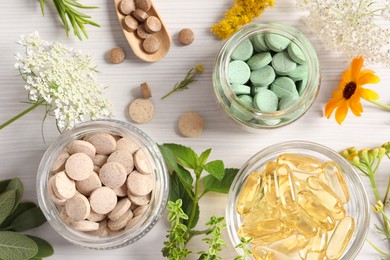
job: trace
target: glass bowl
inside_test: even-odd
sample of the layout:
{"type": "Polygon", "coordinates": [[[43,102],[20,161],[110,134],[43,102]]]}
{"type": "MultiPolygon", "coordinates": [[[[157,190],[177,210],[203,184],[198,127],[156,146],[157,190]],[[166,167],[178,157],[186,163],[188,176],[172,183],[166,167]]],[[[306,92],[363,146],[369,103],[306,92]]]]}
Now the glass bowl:
{"type": "Polygon", "coordinates": [[[39,205],[43,212],[49,223],[59,234],[72,243],[82,247],[97,249],[112,249],[122,247],[132,243],[140,239],[148,233],[158,221],[166,206],[169,192],[169,176],[162,156],[156,143],[142,131],[128,123],[114,120],[99,120],[83,123],[61,134],[48,148],[42,158],[38,169],[36,186],[39,205]],[[114,136],[120,136],[130,138],[137,144],[144,153],[150,164],[154,181],[154,188],[151,194],[149,205],[137,224],[133,227],[120,233],[113,233],[106,236],[96,236],[75,230],[62,219],[60,210],[50,197],[48,189],[48,181],[52,173],[52,168],[55,161],[60,154],[70,142],[84,137],[93,133],[98,133],[100,132],[107,132],[114,136]]]}
{"type": "MultiPolygon", "coordinates": [[[[226,217],[227,227],[230,239],[235,248],[240,243],[240,238],[238,234],[239,228],[243,223],[243,219],[237,211],[237,204],[240,193],[249,175],[255,171],[259,172],[264,169],[267,162],[274,161],[280,154],[298,154],[307,156],[318,159],[323,162],[332,161],[338,164],[344,172],[344,177],[349,190],[349,201],[345,205],[346,214],[354,218],[355,222],[355,229],[350,240],[348,245],[345,250],[340,259],[346,260],[355,258],[359,252],[365,241],[369,225],[369,204],[367,194],[362,182],[356,170],[342,157],[334,151],[324,146],[314,143],[302,141],[292,141],[281,143],[270,146],[258,152],[244,164],[233,181],[228,195],[226,213],[226,217]]],[[[243,250],[240,248],[236,248],[238,254],[243,255],[243,250]]]]}
{"type": "MultiPolygon", "coordinates": [[[[320,69],[317,55],[312,45],[303,33],[294,27],[285,24],[275,23],[266,23],[258,22],[247,25],[234,34],[227,40],[218,53],[214,64],[213,79],[214,92],[218,103],[227,115],[236,122],[248,130],[265,129],[270,129],[280,127],[288,124],[296,120],[306,113],[313,103],[319,91],[320,85],[320,69]],[[294,83],[299,91],[299,97],[291,102],[283,102],[290,105],[281,105],[281,99],[279,98],[278,111],[265,112],[257,107],[252,105],[248,105],[241,96],[247,96],[239,94],[233,90],[229,80],[228,72],[230,63],[232,59],[232,55],[240,44],[260,34],[267,34],[270,33],[280,35],[289,39],[299,47],[306,61],[307,72],[305,80],[299,80],[294,83]]],[[[250,95],[254,98],[256,91],[253,85],[251,86],[250,95]]],[[[282,75],[276,74],[276,79],[282,75]]],[[[275,52],[269,51],[274,56],[275,52]]],[[[250,86],[250,80],[246,84],[250,86]]]]}

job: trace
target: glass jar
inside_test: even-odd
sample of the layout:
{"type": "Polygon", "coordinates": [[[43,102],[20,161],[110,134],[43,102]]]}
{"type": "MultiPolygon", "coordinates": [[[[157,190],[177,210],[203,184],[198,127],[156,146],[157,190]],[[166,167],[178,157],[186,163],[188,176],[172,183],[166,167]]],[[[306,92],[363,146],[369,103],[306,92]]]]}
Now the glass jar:
{"type": "Polygon", "coordinates": [[[288,25],[276,23],[265,23],[260,22],[250,24],[242,28],[228,39],[222,47],[217,56],[215,61],[213,75],[213,82],[215,95],[219,104],[228,116],[248,130],[274,128],[286,125],[300,118],[310,107],[313,103],[319,91],[320,85],[320,71],[318,59],[315,51],[312,45],[305,35],[295,28],[288,25]],[[230,84],[228,75],[229,65],[232,55],[239,45],[245,41],[258,34],[266,34],[268,33],[277,34],[288,38],[300,48],[305,58],[308,67],[307,78],[303,81],[298,83],[302,89],[302,93],[299,93],[299,98],[291,105],[283,109],[272,112],[264,112],[257,108],[248,106],[234,93],[230,84]]]}
{"type": "MultiPolygon", "coordinates": [[[[349,190],[349,201],[344,205],[348,216],[354,217],[355,223],[355,229],[347,247],[340,259],[343,260],[353,259],[356,257],[364,243],[368,232],[370,218],[369,211],[369,203],[366,191],[361,179],[355,169],[344,158],[334,151],[324,146],[314,143],[302,141],[291,141],[272,145],[258,152],[245,163],[237,174],[231,185],[228,195],[226,213],[226,222],[229,235],[232,245],[235,247],[241,242],[238,233],[239,227],[243,224],[241,216],[237,211],[237,204],[240,193],[249,175],[255,171],[261,171],[269,161],[274,161],[280,154],[297,154],[304,155],[318,159],[323,162],[332,161],[338,164],[344,170],[344,177],[349,190]]],[[[243,255],[243,250],[240,248],[236,248],[238,254],[243,255]]]]}
{"type": "Polygon", "coordinates": [[[157,222],[166,207],[169,191],[169,176],[162,156],[156,143],[148,136],[143,132],[134,126],[128,123],[114,120],[99,120],[83,123],[61,134],[48,148],[42,158],[38,169],[36,186],[39,205],[48,221],[51,226],[61,235],[70,242],[79,246],[95,249],[112,249],[124,246],[135,242],[140,239],[150,231],[157,222]],[[151,195],[149,206],[142,216],[137,225],[128,230],[107,236],[96,236],[78,231],[69,226],[60,216],[60,211],[50,197],[48,191],[48,180],[52,173],[52,167],[54,162],[64,148],[73,140],[81,139],[87,135],[99,132],[105,132],[113,135],[131,138],[143,151],[147,158],[152,169],[152,174],[154,181],[154,188],[151,195]]]}

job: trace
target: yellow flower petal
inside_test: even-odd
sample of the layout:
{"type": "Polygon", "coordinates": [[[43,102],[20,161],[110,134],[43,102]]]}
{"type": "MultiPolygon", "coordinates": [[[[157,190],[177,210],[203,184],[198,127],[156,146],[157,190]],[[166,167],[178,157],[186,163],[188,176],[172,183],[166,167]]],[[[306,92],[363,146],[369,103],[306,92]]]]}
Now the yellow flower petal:
{"type": "Polygon", "coordinates": [[[374,91],[366,88],[359,88],[360,95],[363,99],[370,100],[375,100],[379,99],[379,95],[374,91]]]}
{"type": "Polygon", "coordinates": [[[348,103],[346,102],[341,102],[340,106],[337,109],[335,115],[336,120],[338,124],[341,124],[345,119],[347,115],[348,111],[348,103]]]}
{"type": "Polygon", "coordinates": [[[361,71],[358,77],[356,82],[358,86],[361,86],[367,84],[376,84],[380,82],[380,78],[378,76],[374,75],[374,72],[370,70],[365,70],[361,71]]]}
{"type": "Polygon", "coordinates": [[[355,116],[361,116],[361,112],[363,112],[363,108],[359,97],[355,98],[356,97],[349,99],[349,106],[352,112],[355,116]]]}
{"type": "Polygon", "coordinates": [[[325,109],[324,113],[327,118],[331,118],[330,117],[333,112],[340,104],[343,100],[343,98],[333,98],[329,100],[325,107],[325,109]]]}
{"type": "Polygon", "coordinates": [[[351,71],[352,70],[348,69],[347,70],[346,69],[342,75],[342,80],[340,81],[340,85],[342,81],[344,85],[350,82],[351,80],[351,71]]]}
{"type": "Polygon", "coordinates": [[[362,67],[363,63],[364,62],[363,57],[359,56],[359,57],[354,58],[351,64],[350,71],[351,69],[351,74],[350,72],[351,77],[351,81],[355,81],[356,83],[356,80],[358,77],[360,71],[362,67]]]}

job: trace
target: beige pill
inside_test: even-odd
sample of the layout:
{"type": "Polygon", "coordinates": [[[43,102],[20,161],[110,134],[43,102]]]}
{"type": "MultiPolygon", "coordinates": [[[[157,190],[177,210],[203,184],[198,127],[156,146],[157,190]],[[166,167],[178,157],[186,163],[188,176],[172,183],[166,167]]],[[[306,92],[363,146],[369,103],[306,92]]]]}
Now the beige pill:
{"type": "Polygon", "coordinates": [[[112,189],[117,187],[121,187],[126,181],[126,178],[127,174],[125,169],[120,163],[116,162],[108,162],[104,165],[103,165],[100,171],[99,176],[102,183],[106,186],[112,189]]]}
{"type": "Polygon", "coordinates": [[[194,112],[185,112],[179,119],[178,127],[181,134],[186,137],[195,137],[202,133],[202,132],[204,128],[204,123],[203,119],[198,113],[194,112]]]}
{"type": "Polygon", "coordinates": [[[141,92],[143,96],[144,99],[147,99],[152,97],[152,93],[150,88],[148,84],[146,83],[148,82],[145,82],[140,85],[141,92]]]}
{"type": "Polygon", "coordinates": [[[71,179],[79,181],[87,179],[92,173],[94,167],[92,159],[87,155],[83,153],[76,153],[71,155],[68,159],[65,164],[65,169],[66,173],[71,179]]]}
{"type": "Polygon", "coordinates": [[[133,213],[134,217],[137,216],[142,215],[146,212],[149,207],[149,205],[141,205],[143,206],[138,206],[137,208],[133,210],[133,213]]]}
{"type": "Polygon", "coordinates": [[[125,150],[131,154],[133,154],[140,149],[139,145],[133,140],[131,138],[125,137],[118,140],[117,141],[117,150],[125,150]]]}
{"type": "Polygon", "coordinates": [[[92,231],[88,231],[85,233],[95,236],[104,237],[108,235],[108,231],[109,231],[107,224],[107,219],[106,221],[105,219],[99,222],[98,221],[99,227],[97,230],[92,231]]]}
{"type": "Polygon", "coordinates": [[[123,23],[122,25],[126,31],[131,32],[135,32],[139,25],[139,22],[133,16],[129,15],[128,15],[123,19],[123,23]]]}
{"type": "Polygon", "coordinates": [[[152,102],[148,99],[136,99],[130,104],[129,109],[129,115],[131,119],[135,122],[140,124],[150,122],[154,114],[154,107],[152,102]]]}
{"type": "MultiPolygon", "coordinates": [[[[140,9],[136,9],[132,14],[132,15],[135,19],[141,23],[145,22],[146,20],[149,16],[144,10],[140,9]]],[[[142,26],[144,26],[143,24],[142,26]]]]}
{"type": "Polygon", "coordinates": [[[94,190],[102,186],[101,180],[96,172],[92,172],[92,173],[87,179],[80,181],[76,181],[76,187],[78,191],[82,194],[86,196],[89,196],[92,192],[94,190]]]}
{"type": "Polygon", "coordinates": [[[114,191],[111,189],[107,187],[101,187],[99,188],[94,190],[91,194],[89,198],[90,204],[92,209],[97,213],[102,214],[106,214],[113,210],[115,207],[117,203],[117,197],[114,191]]]}
{"type": "Polygon", "coordinates": [[[71,225],[72,221],[73,222],[68,216],[66,213],[65,207],[63,207],[59,210],[60,214],[59,215],[63,222],[68,225],[71,225]]]}
{"type": "Polygon", "coordinates": [[[74,196],[76,192],[76,189],[74,180],[70,179],[64,171],[62,171],[53,176],[53,183],[52,187],[55,194],[59,199],[68,199],[74,196]]]}
{"type": "Polygon", "coordinates": [[[94,173],[95,171],[98,175],[100,173],[100,169],[102,169],[98,166],[94,165],[93,170],[94,173]]]}
{"type": "Polygon", "coordinates": [[[127,196],[127,184],[125,183],[120,187],[114,188],[113,190],[118,197],[123,197],[127,196]]]}
{"type": "Polygon", "coordinates": [[[92,158],[95,156],[96,150],[94,146],[90,143],[86,141],[82,140],[73,140],[67,147],[67,151],[68,149],[69,154],[82,153],[86,154],[92,158]]]}
{"type": "Polygon", "coordinates": [[[154,186],[154,180],[152,175],[150,174],[143,174],[137,171],[133,171],[128,177],[127,181],[127,185],[128,191],[130,191],[132,195],[139,196],[144,196],[148,194],[153,190],[154,186]]]}
{"type": "Polygon", "coordinates": [[[158,51],[160,47],[160,42],[157,37],[156,37],[152,35],[144,40],[142,44],[143,48],[145,52],[150,54],[154,53],[158,51]]]}
{"type": "Polygon", "coordinates": [[[134,164],[133,155],[128,152],[129,151],[124,150],[121,150],[113,152],[109,157],[108,156],[107,162],[116,162],[120,164],[125,168],[126,172],[126,174],[128,174],[132,172],[134,168],[134,164]]]}
{"type": "Polygon", "coordinates": [[[123,15],[127,15],[129,14],[135,10],[135,5],[134,0],[123,0],[119,3],[118,7],[119,13],[120,11],[123,15]]]}
{"type": "Polygon", "coordinates": [[[141,39],[145,39],[151,36],[153,34],[151,34],[147,32],[146,31],[144,25],[145,24],[140,24],[137,28],[136,33],[137,31],[137,36],[141,39]]]}
{"type": "Polygon", "coordinates": [[[96,166],[100,167],[106,163],[107,161],[108,155],[98,154],[97,154],[92,158],[94,166],[96,166]]]}
{"type": "Polygon", "coordinates": [[[71,225],[75,230],[82,231],[93,231],[98,230],[99,226],[99,224],[95,222],[86,220],[81,220],[83,221],[78,221],[71,223],[71,225]]]}
{"type": "Polygon", "coordinates": [[[133,218],[133,214],[131,210],[129,208],[125,213],[116,220],[115,221],[111,220],[108,220],[108,226],[111,230],[116,231],[121,229],[125,227],[128,222],[133,218]]]}
{"type": "Polygon", "coordinates": [[[140,215],[133,217],[126,225],[125,230],[127,230],[131,229],[137,225],[138,224],[139,224],[142,217],[142,215],[140,215]]]}
{"type": "Polygon", "coordinates": [[[151,194],[148,194],[144,196],[138,196],[134,195],[129,192],[128,193],[128,197],[130,200],[132,204],[132,205],[136,205],[141,206],[148,205],[149,203],[151,198],[151,194]]]}
{"type": "Polygon", "coordinates": [[[146,12],[150,9],[152,4],[151,1],[152,0],[135,0],[135,4],[136,8],[140,9],[146,12]]]}
{"type": "Polygon", "coordinates": [[[161,21],[155,16],[149,16],[146,20],[144,24],[145,24],[145,30],[150,33],[155,33],[160,31],[162,26],[161,21]]]}
{"type": "Polygon", "coordinates": [[[187,45],[191,44],[194,40],[194,34],[192,30],[188,28],[183,28],[179,33],[179,38],[178,36],[179,42],[183,45],[187,45]]]}
{"type": "Polygon", "coordinates": [[[102,154],[106,155],[110,154],[115,151],[116,147],[116,141],[113,136],[108,133],[94,133],[96,134],[92,134],[88,139],[88,142],[92,143],[95,146],[97,155],[98,154],[102,154]]]}
{"type": "Polygon", "coordinates": [[[134,163],[137,170],[141,173],[146,174],[150,174],[152,173],[152,169],[148,159],[147,158],[143,150],[139,149],[134,155],[134,163]]]}
{"type": "Polygon", "coordinates": [[[68,216],[74,221],[78,221],[86,219],[87,217],[90,213],[90,205],[88,200],[84,195],[80,194],[76,194],[65,202],[65,209],[68,216]]]}
{"type": "Polygon", "coordinates": [[[109,51],[108,56],[109,61],[114,64],[118,64],[123,62],[126,56],[124,49],[120,47],[116,47],[114,48],[113,48],[109,51]]]}
{"type": "Polygon", "coordinates": [[[64,170],[65,168],[65,163],[67,159],[68,159],[70,155],[67,150],[68,149],[63,149],[65,150],[62,150],[54,162],[52,168],[52,173],[57,173],[64,170]]]}
{"type": "Polygon", "coordinates": [[[55,176],[54,176],[50,178],[49,177],[48,184],[48,192],[49,196],[54,203],[61,206],[65,205],[66,199],[62,199],[57,196],[54,192],[53,189],[53,185],[55,176]]]}
{"type": "Polygon", "coordinates": [[[105,219],[107,215],[105,214],[101,214],[97,213],[91,209],[90,212],[90,213],[87,217],[88,220],[92,221],[97,222],[101,221],[105,219]]]}
{"type": "Polygon", "coordinates": [[[108,214],[108,218],[113,221],[115,221],[117,220],[123,215],[127,212],[131,205],[131,203],[129,199],[128,198],[124,198],[120,200],[119,200],[117,204],[113,210],[108,214]]]}

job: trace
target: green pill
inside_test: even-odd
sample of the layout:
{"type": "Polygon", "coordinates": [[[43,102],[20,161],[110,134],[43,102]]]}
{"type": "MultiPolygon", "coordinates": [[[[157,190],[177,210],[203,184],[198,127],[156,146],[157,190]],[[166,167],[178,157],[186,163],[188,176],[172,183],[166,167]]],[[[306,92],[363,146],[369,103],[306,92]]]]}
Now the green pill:
{"type": "Polygon", "coordinates": [[[287,50],[289,55],[293,61],[294,61],[299,64],[304,64],[306,61],[305,57],[301,49],[296,43],[293,42],[292,41],[287,50]]]}
{"type": "Polygon", "coordinates": [[[255,107],[253,105],[253,98],[249,95],[240,95],[238,98],[240,101],[245,107],[251,108],[255,107]]]}
{"type": "Polygon", "coordinates": [[[253,46],[250,40],[248,39],[247,39],[240,43],[231,56],[233,60],[240,60],[245,61],[249,59],[253,54],[253,46]]]}
{"type": "Polygon", "coordinates": [[[249,79],[251,75],[251,72],[249,67],[244,61],[238,60],[236,60],[229,63],[228,72],[228,76],[230,84],[235,85],[244,85],[249,79]]]}
{"type": "Polygon", "coordinates": [[[282,98],[279,102],[279,110],[287,109],[289,107],[296,103],[299,97],[297,96],[286,96],[282,98]]]}
{"type": "Polygon", "coordinates": [[[271,53],[269,52],[262,52],[252,56],[247,62],[247,63],[251,70],[257,70],[261,68],[262,68],[270,63],[271,63],[272,59],[271,53]]]}
{"type": "Polygon", "coordinates": [[[266,89],[261,89],[256,95],[254,98],[254,106],[261,111],[266,112],[273,112],[277,111],[278,107],[278,98],[275,93],[270,90],[266,89]]]}
{"type": "Polygon", "coordinates": [[[305,77],[303,80],[296,82],[297,89],[300,96],[303,94],[307,86],[308,82],[308,77],[305,77]]]}
{"type": "Polygon", "coordinates": [[[271,63],[274,69],[277,74],[285,76],[292,72],[292,71],[296,69],[297,65],[289,56],[287,52],[282,52],[275,54],[273,57],[272,63],[271,63]]]}
{"type": "Polygon", "coordinates": [[[236,93],[237,97],[239,95],[250,95],[251,91],[251,88],[249,86],[243,85],[232,85],[231,88],[235,95],[236,93]]]}
{"type": "Polygon", "coordinates": [[[256,70],[252,71],[250,75],[250,79],[254,87],[264,87],[270,85],[275,79],[276,75],[274,70],[271,66],[267,65],[266,66],[258,70],[256,70]]]}
{"type": "Polygon", "coordinates": [[[290,45],[291,41],[290,39],[284,36],[277,34],[271,33],[269,33],[265,35],[265,42],[270,49],[276,52],[280,52],[284,50],[290,45]]]}
{"type": "Polygon", "coordinates": [[[253,97],[262,89],[268,89],[268,86],[262,87],[254,87],[254,85],[251,89],[251,96],[253,96],[253,97]]]}
{"type": "Polygon", "coordinates": [[[279,99],[284,97],[287,96],[299,96],[296,86],[293,80],[287,77],[280,77],[276,79],[275,79],[270,88],[276,95],[279,99]]]}
{"type": "Polygon", "coordinates": [[[307,78],[308,72],[308,68],[306,64],[302,65],[298,64],[296,67],[296,69],[289,73],[288,76],[289,77],[293,80],[296,81],[303,80],[306,76],[307,78]]]}
{"type": "Polygon", "coordinates": [[[250,38],[253,45],[255,51],[258,52],[268,51],[270,50],[265,42],[265,34],[261,33],[255,35],[250,38]]]}

